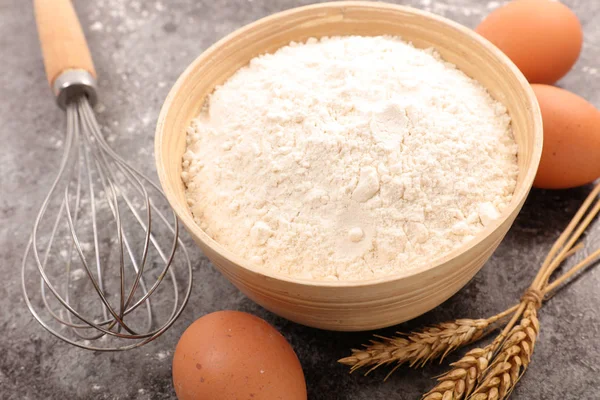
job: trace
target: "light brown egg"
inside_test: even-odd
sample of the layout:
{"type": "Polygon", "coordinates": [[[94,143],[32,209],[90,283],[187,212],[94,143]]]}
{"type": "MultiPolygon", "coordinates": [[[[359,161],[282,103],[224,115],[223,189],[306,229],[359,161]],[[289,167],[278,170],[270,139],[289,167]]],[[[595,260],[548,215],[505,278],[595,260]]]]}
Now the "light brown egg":
{"type": "Polygon", "coordinates": [[[582,47],[583,35],[580,23],[576,15],[566,6],[554,0],[515,0],[497,9],[488,15],[475,30],[494,44],[512,60],[525,76],[530,83],[540,83],[551,84],[556,82],[568,72],[576,62],[582,47]]]}
{"type": "Polygon", "coordinates": [[[576,187],[591,182],[600,177],[600,111],[584,99],[566,90],[548,85],[534,84],[532,87],[540,105],[544,128],[543,148],[540,165],[533,185],[538,188],[557,189],[576,187]]]}
{"type": "Polygon", "coordinates": [[[290,345],[280,333],[265,321],[250,314],[234,311],[220,311],[202,317],[189,326],[178,342],[173,359],[173,381],[178,400],[307,400],[305,379],[298,358],[290,345]]]}

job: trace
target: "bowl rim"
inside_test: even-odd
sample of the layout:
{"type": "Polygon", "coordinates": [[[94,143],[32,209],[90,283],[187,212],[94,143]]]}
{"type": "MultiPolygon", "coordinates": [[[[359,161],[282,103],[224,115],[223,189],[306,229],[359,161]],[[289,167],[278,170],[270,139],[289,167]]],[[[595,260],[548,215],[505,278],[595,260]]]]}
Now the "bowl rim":
{"type": "Polygon", "coordinates": [[[467,27],[449,19],[430,12],[407,6],[371,1],[339,1],[314,4],[293,8],[272,14],[245,25],[226,35],[201,53],[180,75],[166,97],[160,112],[155,133],[155,161],[160,183],[167,199],[177,216],[192,236],[213,251],[237,266],[252,272],[264,278],[303,286],[341,288],[360,287],[391,283],[419,275],[433,270],[477,246],[508,220],[513,212],[523,204],[532,186],[539,164],[542,152],[543,130],[542,120],[538,102],[528,81],[512,61],[500,50],[485,38],[467,27]],[[534,127],[531,159],[519,191],[514,193],[510,203],[502,212],[500,217],[477,234],[473,239],[445,254],[419,266],[392,274],[364,280],[345,280],[329,281],[298,278],[264,268],[254,266],[248,261],[227,249],[204,232],[197,224],[192,217],[187,204],[181,204],[175,196],[172,183],[165,172],[162,150],[164,124],[174,98],[178,95],[189,75],[195,70],[196,66],[208,59],[226,43],[245,34],[245,32],[258,26],[272,23],[283,17],[310,10],[318,10],[349,7],[378,9],[382,11],[394,10],[426,18],[447,26],[472,39],[494,56],[520,83],[531,109],[529,114],[534,127]]]}

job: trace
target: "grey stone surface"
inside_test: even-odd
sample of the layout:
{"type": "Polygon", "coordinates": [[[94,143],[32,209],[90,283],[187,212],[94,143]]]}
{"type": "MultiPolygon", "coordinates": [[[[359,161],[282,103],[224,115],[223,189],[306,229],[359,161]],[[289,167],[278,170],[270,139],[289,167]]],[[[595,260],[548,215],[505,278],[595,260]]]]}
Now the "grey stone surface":
{"type": "MultiPolygon", "coordinates": [[[[286,321],[262,309],[243,296],[194,248],[196,289],[181,319],[162,338],[139,350],[115,354],[97,354],[73,348],[51,337],[33,320],[23,302],[20,288],[19,265],[33,219],[59,160],[66,117],[55,106],[45,82],[30,0],[0,0],[0,143],[0,256],[0,399],[40,399],[175,399],[171,378],[171,356],[180,334],[192,321],[206,313],[223,309],[245,310],[266,319],[285,335],[297,352],[305,372],[310,399],[415,399],[431,385],[430,378],[445,370],[436,365],[418,371],[402,368],[387,382],[383,384],[384,370],[369,376],[351,375],[334,361],[370,337],[368,333],[338,333],[315,330],[286,321]]],[[[224,1],[169,0],[153,1],[105,0],[88,1],[80,0],[74,1],[87,35],[99,74],[103,111],[98,116],[112,144],[143,170],[153,173],[154,165],[152,154],[154,125],[163,100],[179,74],[197,55],[222,36],[260,17],[311,1],[228,0],[224,1]]],[[[518,399],[598,399],[600,386],[600,269],[592,269],[549,302],[540,313],[542,332],[531,367],[513,395],[518,399]]],[[[550,246],[588,192],[589,187],[566,191],[533,191],[510,233],[484,268],[462,291],[432,312],[403,325],[379,333],[391,334],[394,330],[408,331],[421,325],[459,317],[480,317],[494,314],[515,302],[529,283],[550,246]]],[[[585,31],[585,45],[580,61],[561,84],[600,106],[599,64],[600,54],[600,1],[564,0],[580,17],[585,31]]],[[[499,2],[472,0],[412,0],[398,2],[430,10],[472,27],[499,2]]],[[[600,227],[597,222],[586,237],[587,250],[600,246],[600,227]]]]}

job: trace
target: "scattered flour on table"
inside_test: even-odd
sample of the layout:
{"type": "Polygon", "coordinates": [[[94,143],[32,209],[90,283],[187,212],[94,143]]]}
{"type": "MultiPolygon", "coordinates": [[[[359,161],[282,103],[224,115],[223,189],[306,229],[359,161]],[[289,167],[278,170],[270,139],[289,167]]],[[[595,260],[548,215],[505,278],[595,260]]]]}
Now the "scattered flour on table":
{"type": "Polygon", "coordinates": [[[191,211],[201,229],[229,250],[256,265],[296,277],[321,280],[361,280],[392,274],[432,261],[464,243],[497,218],[511,200],[518,174],[517,149],[506,108],[492,98],[480,84],[443,60],[434,49],[419,50],[398,38],[345,36],[309,40],[280,48],[276,53],[255,58],[210,95],[202,112],[188,127],[182,174],[191,211]]]}

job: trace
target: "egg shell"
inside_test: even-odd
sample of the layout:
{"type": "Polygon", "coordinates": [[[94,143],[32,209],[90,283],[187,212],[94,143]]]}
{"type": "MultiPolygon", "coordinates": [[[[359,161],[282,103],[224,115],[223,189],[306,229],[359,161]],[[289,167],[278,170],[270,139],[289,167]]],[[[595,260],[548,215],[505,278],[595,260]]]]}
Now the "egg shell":
{"type": "Polygon", "coordinates": [[[576,15],[565,5],[553,0],[515,0],[495,10],[486,17],[475,30],[494,44],[512,60],[525,76],[530,83],[538,83],[551,84],[556,82],[572,68],[578,58],[582,48],[583,36],[581,25],[576,15]]]}
{"type": "Polygon", "coordinates": [[[589,183],[600,177],[600,111],[584,99],[566,90],[548,85],[534,84],[532,87],[536,95],[541,110],[544,128],[543,150],[540,163],[534,183],[536,188],[556,189],[571,188],[589,183]]]}
{"type": "Polygon", "coordinates": [[[306,384],[300,362],[290,345],[280,333],[265,321],[250,314],[234,311],[220,311],[203,316],[187,328],[178,342],[173,359],[173,381],[178,400],[307,400],[306,384]]]}

